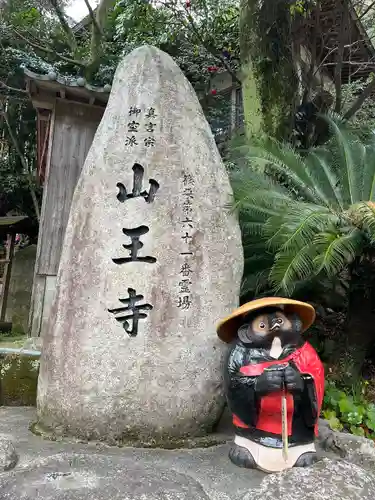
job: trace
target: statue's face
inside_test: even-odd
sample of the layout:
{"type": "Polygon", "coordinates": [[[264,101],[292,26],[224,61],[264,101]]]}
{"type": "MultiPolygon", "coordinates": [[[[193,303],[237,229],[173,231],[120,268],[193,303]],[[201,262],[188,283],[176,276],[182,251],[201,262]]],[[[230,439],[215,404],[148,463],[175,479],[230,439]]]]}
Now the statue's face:
{"type": "Polygon", "coordinates": [[[302,323],[299,317],[295,314],[287,314],[282,310],[278,308],[265,308],[257,311],[244,318],[244,321],[238,330],[238,337],[243,344],[249,345],[256,347],[271,348],[274,340],[278,338],[282,347],[287,345],[294,346],[300,346],[303,342],[301,334],[302,328],[302,323]]]}

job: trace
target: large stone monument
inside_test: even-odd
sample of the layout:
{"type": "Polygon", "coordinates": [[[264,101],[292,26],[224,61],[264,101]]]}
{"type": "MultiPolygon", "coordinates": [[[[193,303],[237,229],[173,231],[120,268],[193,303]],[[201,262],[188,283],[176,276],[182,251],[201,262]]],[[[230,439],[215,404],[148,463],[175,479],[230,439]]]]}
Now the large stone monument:
{"type": "Polygon", "coordinates": [[[226,208],[231,196],[230,184],[209,127],[193,89],[178,67],[169,56],[153,47],[144,46],[134,51],[121,62],[117,70],[108,104],[86,160],[74,194],[58,275],[57,290],[47,332],[44,338],[38,392],[38,416],[40,428],[50,428],[80,437],[112,441],[132,439],[156,444],[206,434],[219,417],[223,407],[222,366],[225,350],[215,333],[215,323],[237,306],[243,262],[240,232],[237,220],[226,208]]]}

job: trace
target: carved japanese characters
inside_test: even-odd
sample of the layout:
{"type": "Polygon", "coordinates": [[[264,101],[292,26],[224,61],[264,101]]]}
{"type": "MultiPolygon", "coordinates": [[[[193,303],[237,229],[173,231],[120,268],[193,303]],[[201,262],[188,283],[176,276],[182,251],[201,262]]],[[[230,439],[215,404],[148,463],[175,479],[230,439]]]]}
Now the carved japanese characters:
{"type": "Polygon", "coordinates": [[[218,334],[221,339],[232,344],[225,372],[227,399],[233,415],[233,422],[235,429],[235,440],[229,455],[232,462],[240,467],[258,468],[267,472],[274,472],[293,467],[302,467],[310,465],[316,460],[314,440],[324,392],[324,368],[317,354],[311,345],[303,339],[302,333],[313,323],[315,316],[314,309],[308,304],[284,298],[271,297],[252,301],[242,306],[218,324],[218,334]]]}
{"type": "Polygon", "coordinates": [[[225,402],[221,368],[227,348],[215,335],[215,325],[224,310],[228,314],[237,304],[243,265],[240,231],[236,218],[227,210],[232,194],[228,178],[211,132],[192,87],[171,58],[153,47],[143,47],[134,51],[121,62],[117,70],[108,104],[83,167],[73,198],[57,280],[57,290],[47,333],[44,339],[38,391],[38,416],[41,426],[64,428],[67,433],[88,438],[165,444],[184,437],[200,435],[210,430],[219,417],[225,402]]]}

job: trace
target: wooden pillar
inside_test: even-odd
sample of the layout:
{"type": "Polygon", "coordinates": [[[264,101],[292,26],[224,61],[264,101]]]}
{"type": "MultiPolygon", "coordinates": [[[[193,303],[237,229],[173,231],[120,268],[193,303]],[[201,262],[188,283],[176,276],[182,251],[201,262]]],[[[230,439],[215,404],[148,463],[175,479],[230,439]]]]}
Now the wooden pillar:
{"type": "Polygon", "coordinates": [[[4,271],[4,275],[3,286],[1,296],[1,300],[0,321],[4,322],[5,318],[8,297],[11,274],[14,252],[16,235],[17,234],[13,233],[8,236],[6,254],[6,258],[4,271]]]}

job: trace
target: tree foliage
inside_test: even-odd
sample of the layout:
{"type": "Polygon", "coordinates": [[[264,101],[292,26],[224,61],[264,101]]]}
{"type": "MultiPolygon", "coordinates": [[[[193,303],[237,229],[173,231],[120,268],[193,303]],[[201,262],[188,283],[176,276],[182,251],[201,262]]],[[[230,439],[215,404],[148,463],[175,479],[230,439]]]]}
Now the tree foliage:
{"type": "Polygon", "coordinates": [[[209,93],[212,78],[222,67],[235,74],[238,67],[237,49],[238,37],[238,8],[233,1],[195,1],[192,6],[173,1],[163,3],[140,0],[101,1],[95,13],[90,8],[89,23],[77,29],[64,13],[64,4],[53,0],[34,1],[28,0],[10,0],[0,8],[0,99],[2,116],[0,121],[1,158],[0,162],[1,204],[0,210],[4,213],[11,209],[39,218],[40,193],[35,181],[36,157],[35,144],[36,124],[35,113],[29,100],[24,85],[23,70],[25,66],[38,73],[56,72],[68,78],[85,77],[90,83],[101,85],[111,82],[119,59],[141,44],[152,44],[169,53],[181,67],[202,99],[202,103],[210,120],[220,122],[220,114],[227,113],[226,104],[220,96],[214,97],[209,93]]]}
{"type": "Polygon", "coordinates": [[[235,195],[236,207],[240,212],[244,237],[244,246],[246,255],[244,293],[272,292],[290,296],[297,292],[299,287],[322,281],[334,283],[338,276],[345,277],[351,264],[358,258],[373,250],[375,239],[375,133],[371,131],[361,134],[335,119],[328,119],[332,134],[330,141],[324,147],[312,148],[304,157],[290,146],[271,139],[266,139],[243,149],[241,154],[248,161],[231,173],[235,195]]]}
{"type": "MultiPolygon", "coordinates": [[[[223,129],[221,116],[228,114],[230,104],[221,96],[215,96],[213,77],[220,71],[229,72],[235,85],[242,85],[245,95],[245,121],[256,125],[258,111],[265,129],[280,137],[290,138],[295,110],[309,100],[322,83],[319,79],[325,73],[331,71],[333,62],[338,67],[342,67],[348,57],[355,56],[359,47],[354,43],[344,50],[340,50],[344,37],[335,37],[333,33],[348,34],[347,2],[340,1],[329,15],[341,21],[325,29],[321,24],[323,6],[318,2],[257,2],[253,0],[162,0],[100,0],[97,10],[88,9],[88,22],[78,27],[64,14],[64,2],[53,0],[8,0],[0,9],[0,94],[3,112],[9,113],[11,127],[19,143],[19,163],[28,166],[27,172],[20,171],[13,158],[2,171],[19,186],[28,185],[28,195],[21,198],[28,199],[36,188],[29,183],[29,171],[35,171],[35,128],[29,119],[33,112],[24,89],[23,66],[42,73],[53,71],[70,78],[84,77],[90,83],[102,85],[111,82],[119,59],[141,44],[152,44],[169,53],[181,67],[197,91],[209,121],[218,129],[223,129]],[[304,46],[310,56],[303,61],[297,47],[304,46]],[[317,49],[323,44],[331,55],[322,57],[317,49]]],[[[366,94],[357,111],[358,118],[371,116],[371,98],[366,93],[374,81],[367,70],[366,77],[354,80],[347,89],[338,71],[334,75],[334,101],[337,109],[350,115],[354,105],[366,94]]],[[[2,141],[9,151],[15,146],[4,120],[0,124],[2,141]]],[[[375,7],[358,5],[357,10],[369,27],[375,7]]],[[[372,63],[371,59],[362,61],[367,69],[372,63]]],[[[24,202],[18,201],[15,206],[24,206],[24,202]]]]}

